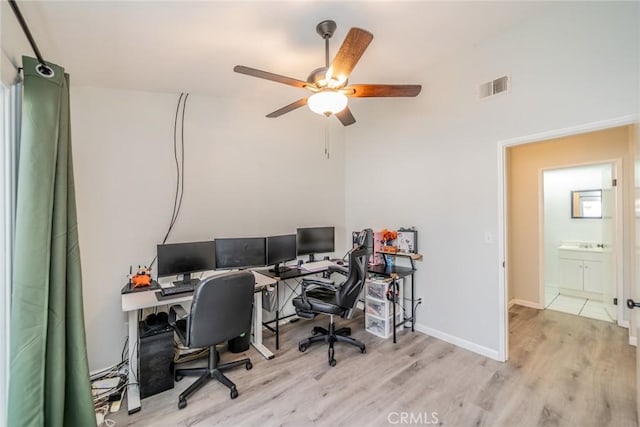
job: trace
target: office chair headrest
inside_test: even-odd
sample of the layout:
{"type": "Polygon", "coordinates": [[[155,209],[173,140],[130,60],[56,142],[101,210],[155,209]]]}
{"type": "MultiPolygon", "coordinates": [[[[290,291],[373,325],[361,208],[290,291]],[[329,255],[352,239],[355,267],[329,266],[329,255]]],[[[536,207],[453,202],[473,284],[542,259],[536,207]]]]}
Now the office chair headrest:
{"type": "Polygon", "coordinates": [[[372,229],[364,229],[359,232],[356,242],[358,249],[368,249],[373,251],[374,244],[373,233],[372,229]]]}

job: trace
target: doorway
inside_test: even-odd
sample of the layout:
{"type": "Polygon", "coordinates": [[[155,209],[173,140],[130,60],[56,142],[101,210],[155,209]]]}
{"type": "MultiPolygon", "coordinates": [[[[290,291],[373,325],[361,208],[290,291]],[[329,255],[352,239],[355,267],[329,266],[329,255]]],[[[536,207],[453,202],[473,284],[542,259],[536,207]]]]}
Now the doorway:
{"type": "Polygon", "coordinates": [[[619,296],[618,276],[615,266],[619,256],[616,233],[622,226],[617,207],[617,173],[619,161],[546,169],[541,171],[542,234],[541,238],[543,269],[543,308],[616,324],[619,317],[615,303],[619,296]]]}
{"type": "MultiPolygon", "coordinates": [[[[509,335],[509,307],[514,304],[540,309],[544,309],[542,248],[539,239],[543,223],[540,209],[539,170],[546,168],[560,167],[564,165],[600,162],[618,158],[622,158],[622,167],[619,171],[618,190],[624,197],[623,205],[618,204],[625,228],[633,219],[633,185],[633,142],[631,126],[634,122],[634,116],[624,116],[618,118],[504,140],[498,142],[499,211],[498,216],[498,259],[504,270],[498,277],[499,299],[499,358],[506,361],[508,357],[509,335]],[[518,162],[514,163],[514,152],[525,149],[518,162]],[[515,207],[511,205],[514,200],[518,202],[515,207]],[[523,183],[524,187],[516,188],[523,183]]],[[[616,268],[624,273],[619,277],[623,290],[631,274],[634,241],[631,236],[625,235],[618,243],[620,256],[616,262],[616,268]]],[[[618,323],[627,326],[629,320],[618,318],[618,323]]]]}

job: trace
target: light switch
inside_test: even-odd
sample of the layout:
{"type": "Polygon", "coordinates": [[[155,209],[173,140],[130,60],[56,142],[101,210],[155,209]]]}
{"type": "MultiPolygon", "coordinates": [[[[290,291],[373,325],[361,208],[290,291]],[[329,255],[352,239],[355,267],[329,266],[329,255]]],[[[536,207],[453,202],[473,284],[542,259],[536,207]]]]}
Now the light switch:
{"type": "Polygon", "coordinates": [[[493,237],[493,233],[489,231],[485,231],[484,236],[484,243],[488,244],[492,244],[494,241],[493,237]]]}

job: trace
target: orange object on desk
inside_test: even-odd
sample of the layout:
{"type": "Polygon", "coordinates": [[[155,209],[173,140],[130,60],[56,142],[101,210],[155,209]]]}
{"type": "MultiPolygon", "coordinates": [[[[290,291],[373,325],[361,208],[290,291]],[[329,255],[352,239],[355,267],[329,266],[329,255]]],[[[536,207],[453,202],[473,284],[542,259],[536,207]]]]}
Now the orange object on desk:
{"type": "Polygon", "coordinates": [[[150,286],[152,281],[150,272],[150,268],[143,268],[139,267],[137,273],[130,278],[134,286],[134,288],[150,286]]]}

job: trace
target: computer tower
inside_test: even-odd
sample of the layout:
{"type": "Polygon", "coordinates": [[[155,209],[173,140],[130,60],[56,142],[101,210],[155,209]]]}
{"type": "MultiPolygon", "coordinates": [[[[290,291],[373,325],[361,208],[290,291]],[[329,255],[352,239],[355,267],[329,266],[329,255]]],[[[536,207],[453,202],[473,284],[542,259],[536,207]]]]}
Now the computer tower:
{"type": "Polygon", "coordinates": [[[173,330],[168,324],[148,326],[144,322],[140,322],[139,327],[139,369],[138,373],[139,377],[140,393],[140,397],[143,398],[151,396],[174,387],[173,366],[174,349],[173,344],[173,330]]]}

